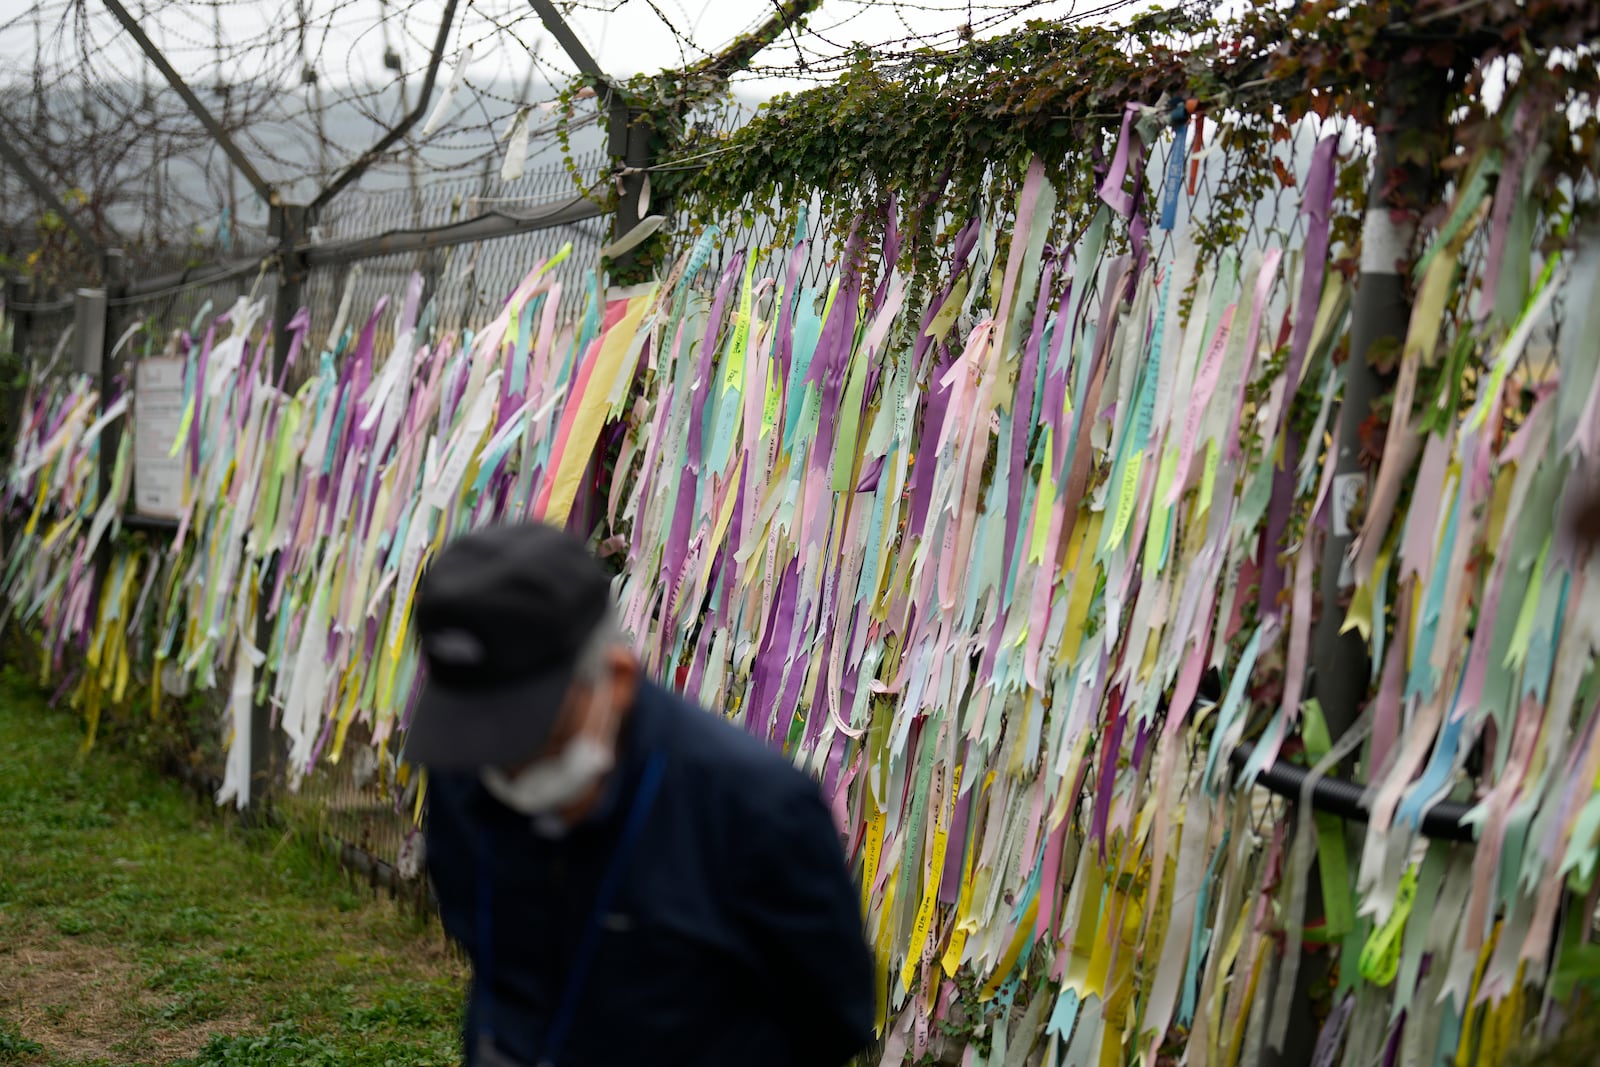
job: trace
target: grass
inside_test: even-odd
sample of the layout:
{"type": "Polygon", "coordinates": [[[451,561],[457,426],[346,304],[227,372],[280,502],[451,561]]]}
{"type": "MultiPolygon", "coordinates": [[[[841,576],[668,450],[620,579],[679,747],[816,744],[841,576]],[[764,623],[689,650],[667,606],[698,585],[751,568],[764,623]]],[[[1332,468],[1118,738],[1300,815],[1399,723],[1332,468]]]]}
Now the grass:
{"type": "Polygon", "coordinates": [[[458,1062],[458,1022],[463,970],[434,926],[353,884],[309,841],[295,834],[251,829],[209,806],[135,756],[115,752],[105,742],[81,756],[81,729],[72,715],[48,709],[34,685],[7,671],[0,674],[0,1065],[79,1067],[139,1064],[264,1067],[407,1067],[458,1062]]]}

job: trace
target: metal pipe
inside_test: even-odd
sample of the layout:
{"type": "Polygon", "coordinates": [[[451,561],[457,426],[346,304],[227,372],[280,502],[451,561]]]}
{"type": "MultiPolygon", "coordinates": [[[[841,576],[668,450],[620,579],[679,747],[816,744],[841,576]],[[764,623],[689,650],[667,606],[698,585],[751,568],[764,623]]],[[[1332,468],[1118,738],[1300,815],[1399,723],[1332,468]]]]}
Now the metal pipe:
{"type": "MultiPolygon", "coordinates": [[[[379,235],[320,245],[298,244],[294,250],[309,266],[337,265],[378,255],[443,249],[462,244],[573,224],[605,215],[603,207],[585,198],[576,198],[540,215],[519,216],[493,212],[441,226],[398,230],[379,235]]],[[[191,270],[173,271],[127,283],[122,296],[109,302],[116,307],[187,289],[213,284],[260,270],[273,252],[225,262],[217,270],[201,273],[191,270]]],[[[71,298],[48,304],[12,305],[18,309],[44,313],[69,310],[72,306],[71,298]]]]}
{"type": "MultiPolygon", "coordinates": [[[[1366,646],[1358,633],[1342,631],[1354,577],[1349,552],[1356,530],[1352,515],[1356,503],[1370,494],[1371,484],[1362,456],[1362,428],[1377,400],[1393,389],[1392,378],[1372,365],[1372,354],[1405,335],[1411,307],[1396,262],[1409,245],[1410,229],[1396,227],[1389,210],[1403,206],[1391,179],[1399,159],[1399,138],[1404,130],[1443,120],[1443,74],[1427,77],[1421,90],[1414,85],[1416,72],[1401,64],[1393,64],[1380,99],[1375,163],[1362,238],[1362,258],[1350,326],[1350,357],[1344,361],[1345,384],[1334,439],[1333,520],[1322,549],[1319,611],[1312,648],[1310,693],[1320,702],[1331,739],[1336,743],[1354,722],[1370,688],[1371,669],[1366,646]]],[[[1315,1037],[1310,1010],[1312,991],[1326,981],[1328,958],[1315,957],[1300,968],[1283,1050],[1262,1049],[1261,1067],[1286,1067],[1311,1062],[1315,1037]]],[[[1313,876],[1308,887],[1304,915],[1315,916],[1324,910],[1320,877],[1313,876]]],[[[1325,802],[1339,787],[1318,788],[1325,802]]],[[[1432,168],[1412,168],[1417,176],[1432,168]]],[[[1298,312],[1314,315],[1312,307],[1298,312]]]]}
{"type": "Polygon", "coordinates": [[[370,238],[360,238],[334,244],[314,245],[304,249],[304,260],[310,266],[340,264],[381,255],[427,251],[575,223],[605,214],[604,208],[589,199],[578,197],[567,203],[540,215],[523,217],[491,213],[439,227],[397,230],[370,238]]]}
{"type": "Polygon", "coordinates": [[[199,99],[119,0],[103,0],[106,6],[135,40],[143,51],[223,150],[263,201],[269,205],[275,202],[275,193],[243,152],[199,99]]]}
{"type": "MultiPolygon", "coordinates": [[[[1365,824],[1370,814],[1363,801],[1367,786],[1336,777],[1324,777],[1312,788],[1313,809],[1365,824]]],[[[1474,828],[1462,822],[1473,805],[1454,801],[1440,801],[1428,809],[1423,816],[1420,827],[1423,834],[1431,838],[1463,842],[1474,841],[1474,828]]],[[[1259,773],[1256,780],[1257,784],[1280,796],[1298,800],[1303,784],[1309,773],[1307,769],[1279,759],[1259,773]]],[[[1237,770],[1243,768],[1253,752],[1254,744],[1245,741],[1229,754],[1229,762],[1237,770]]]]}
{"type": "Polygon", "coordinates": [[[400,122],[337,177],[313,200],[308,209],[309,217],[314,220],[322,208],[347,186],[361,176],[378,158],[407,133],[423,116],[430,102],[438,70],[453,22],[458,0],[447,0],[433,51],[416,106],[400,122]]]}
{"type": "Polygon", "coordinates": [[[121,517],[121,526],[128,530],[137,530],[169,537],[175,535],[180,525],[179,520],[164,517],[148,516],[135,512],[125,512],[121,517]]]}
{"type": "MultiPolygon", "coordinates": [[[[109,298],[121,295],[126,278],[126,259],[122,250],[110,250],[104,258],[107,302],[102,306],[101,335],[98,367],[100,412],[104,415],[113,403],[113,391],[117,368],[114,349],[121,318],[111,309],[109,298]]],[[[97,503],[108,501],[112,492],[115,458],[122,439],[123,427],[118,421],[104,426],[98,443],[97,503]]],[[[94,553],[92,565],[95,578],[91,593],[90,617],[98,617],[112,558],[111,538],[102,538],[94,553]]]]}
{"type": "Polygon", "coordinates": [[[166,295],[169,290],[177,291],[212,284],[260,270],[264,261],[270,258],[270,253],[238,259],[224,263],[215,271],[200,274],[188,269],[142,278],[123,287],[124,296],[110,301],[113,307],[147,300],[156,295],[166,295]]]}
{"type": "Polygon", "coordinates": [[[599,89],[610,89],[610,81],[550,0],[530,0],[530,4],[543,23],[547,31],[552,35],[582,73],[587,74],[597,82],[599,89]]]}
{"type": "MultiPolygon", "coordinates": [[[[8,308],[17,312],[33,315],[55,315],[64,313],[72,310],[75,304],[75,297],[68,296],[47,302],[31,303],[23,301],[12,302],[8,304],[8,308]]],[[[24,279],[14,279],[21,284],[26,284],[24,279]]]]}

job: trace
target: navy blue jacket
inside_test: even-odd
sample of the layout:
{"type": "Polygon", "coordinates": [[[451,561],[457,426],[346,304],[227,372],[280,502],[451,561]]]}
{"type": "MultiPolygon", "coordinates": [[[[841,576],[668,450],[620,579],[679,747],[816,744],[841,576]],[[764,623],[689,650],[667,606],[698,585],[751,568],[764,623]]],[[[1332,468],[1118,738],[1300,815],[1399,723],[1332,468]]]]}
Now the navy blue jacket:
{"type": "Polygon", "coordinates": [[[875,1008],[873,959],[863,939],[858,900],[830,814],[812,780],[749,735],[653,685],[642,685],[619,742],[617,772],[595,815],[559,839],[542,835],[530,820],[498,803],[471,773],[430,778],[425,852],[445,928],[473,959],[474,978],[464,1028],[466,1064],[481,1067],[479,1039],[489,1033],[497,1051],[520,1063],[537,1064],[595,898],[652,753],[664,756],[664,776],[602,931],[558,1067],[838,1067],[870,1042],[875,1008]]]}

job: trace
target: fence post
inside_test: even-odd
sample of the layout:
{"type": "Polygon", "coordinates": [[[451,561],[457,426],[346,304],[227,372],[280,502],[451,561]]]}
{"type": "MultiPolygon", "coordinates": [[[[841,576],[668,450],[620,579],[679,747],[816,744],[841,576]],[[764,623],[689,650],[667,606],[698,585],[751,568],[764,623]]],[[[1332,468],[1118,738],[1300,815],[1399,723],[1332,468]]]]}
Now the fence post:
{"type": "MultiPolygon", "coordinates": [[[[655,138],[648,111],[618,94],[613,98],[608,115],[609,152],[618,169],[618,194],[613,218],[612,242],[618,241],[638,226],[644,217],[639,201],[648,181],[648,168],[654,160],[655,138]]],[[[602,530],[609,486],[602,482],[601,473],[615,478],[614,461],[603,433],[584,475],[588,493],[575,504],[574,515],[582,532],[610,535],[609,527],[602,530]]],[[[637,259],[634,248],[615,255],[610,262],[610,274],[614,283],[631,278],[637,259]]],[[[631,425],[631,414],[625,411],[622,423],[631,425]]]]}
{"type": "MultiPolygon", "coordinates": [[[[123,251],[115,248],[104,253],[102,271],[106,287],[98,305],[98,337],[79,336],[79,344],[88,343],[97,347],[95,373],[99,379],[100,413],[104,414],[115,400],[112,393],[117,370],[114,350],[121,324],[114,308],[126,291],[126,263],[123,251]]],[[[102,429],[98,444],[97,500],[102,507],[111,495],[116,453],[120,445],[122,430],[121,422],[113,422],[102,429]]],[[[94,582],[92,587],[90,619],[97,618],[100,608],[99,600],[110,567],[112,544],[108,533],[96,547],[93,564],[94,582]]]]}
{"type": "Polygon", "coordinates": [[[1371,414],[1374,401],[1394,388],[1394,375],[1379,373],[1370,360],[1387,348],[1399,351],[1411,317],[1411,296],[1404,279],[1416,232],[1419,205],[1431,202],[1435,159],[1409,165],[1399,158],[1400,135],[1442,123],[1448,83],[1434,68],[1406,66],[1392,74],[1378,115],[1374,163],[1362,233],[1362,252],[1352,311],[1349,359],[1344,363],[1345,381],[1335,441],[1334,524],[1325,541],[1319,592],[1322,606],[1313,643],[1314,690],[1334,741],[1354,722],[1369,687],[1371,667],[1364,642],[1357,632],[1340,633],[1345,618],[1342,606],[1354,586],[1346,555],[1354,534],[1343,506],[1355,497],[1364,498],[1370,486],[1361,458],[1361,428],[1371,414]],[[1342,484],[1359,490],[1359,495],[1340,488],[1342,484]]]}
{"type": "MultiPolygon", "coordinates": [[[[302,252],[309,214],[306,206],[275,203],[270,210],[269,229],[277,247],[279,267],[271,324],[273,342],[270,381],[276,383],[282,376],[292,338],[288,325],[301,306],[303,287],[307,266],[302,252]]],[[[266,810],[271,791],[284,771],[284,753],[272,743],[272,708],[266,692],[264,666],[252,707],[250,732],[251,782],[250,804],[252,811],[266,810]]],[[[264,653],[270,644],[272,629],[267,610],[268,590],[272,587],[280,561],[264,559],[258,571],[255,646],[264,653]]]]}
{"type": "Polygon", "coordinates": [[[308,219],[308,209],[302,205],[279,204],[273,207],[269,225],[276,244],[279,261],[279,273],[273,317],[273,368],[274,380],[282,371],[290,343],[289,322],[300,308],[307,266],[303,252],[297,250],[304,244],[308,219]]]}
{"type": "MultiPolygon", "coordinates": [[[[1398,151],[1401,134],[1442,120],[1446,83],[1435,71],[1419,87],[1417,70],[1407,67],[1391,72],[1377,121],[1374,163],[1362,233],[1362,254],[1352,311],[1350,349],[1334,442],[1333,524],[1324,541],[1319,588],[1321,606],[1314,633],[1311,692],[1320,703],[1331,739],[1336,742],[1356,720],[1370,687],[1371,663],[1359,632],[1342,633],[1346,601],[1354,582],[1346,556],[1354,535],[1346,505],[1365,497],[1370,486],[1361,458],[1361,430],[1378,398],[1393,388],[1393,377],[1379,372],[1370,360],[1388,346],[1402,344],[1411,316],[1411,300],[1401,272],[1415,235],[1415,216],[1406,214],[1425,198],[1432,165],[1404,168],[1405,181],[1394,181],[1395,172],[1403,168],[1398,151]]],[[[1318,1031],[1310,1017],[1310,991],[1328,978],[1327,954],[1308,954],[1302,959],[1285,1047],[1280,1054],[1265,1047],[1262,1062],[1266,1067],[1310,1063],[1318,1031]]],[[[1324,907],[1318,865],[1314,859],[1307,887],[1305,919],[1320,914],[1324,907]]]]}
{"type": "MultiPolygon", "coordinates": [[[[6,311],[11,323],[12,332],[10,348],[17,361],[19,371],[25,375],[31,374],[30,346],[33,321],[33,312],[21,309],[28,303],[30,284],[22,278],[11,278],[6,281],[6,311]]],[[[14,436],[20,426],[26,386],[24,381],[21,388],[11,387],[7,399],[7,423],[13,438],[4,442],[8,461],[15,443],[14,436]]]]}
{"type": "MultiPolygon", "coordinates": [[[[608,119],[609,149],[611,155],[623,169],[613,223],[612,241],[617,241],[636,227],[641,220],[640,199],[648,176],[647,169],[652,161],[652,130],[645,110],[618,98],[611,106],[608,119]]],[[[613,275],[626,275],[635,260],[635,253],[631,250],[618,254],[612,264],[613,275]]]]}
{"type": "Polygon", "coordinates": [[[32,287],[30,282],[22,277],[11,277],[6,280],[6,302],[7,312],[12,324],[12,350],[20,357],[26,357],[32,322],[32,312],[22,308],[28,306],[32,287]]]}
{"type": "MultiPolygon", "coordinates": [[[[11,350],[16,358],[18,372],[25,378],[22,382],[8,385],[6,399],[6,439],[0,442],[4,449],[5,462],[9,463],[14,451],[23,416],[27,377],[31,377],[32,361],[30,352],[33,312],[21,309],[30,302],[32,285],[24,278],[15,277],[6,279],[6,313],[11,323],[11,350]]],[[[8,510],[0,510],[0,556],[10,551],[10,541],[16,533],[8,510]]],[[[5,664],[6,643],[3,639],[11,613],[10,605],[0,602],[0,666],[5,664]]]]}
{"type": "MultiPolygon", "coordinates": [[[[103,414],[108,406],[106,394],[109,384],[105,376],[107,339],[110,334],[108,327],[108,291],[104,288],[80,287],[75,291],[73,309],[73,345],[71,369],[77,373],[99,379],[99,413],[103,414]]],[[[90,581],[87,616],[91,627],[100,610],[100,597],[109,556],[103,543],[96,548],[90,563],[90,581]]],[[[103,505],[109,482],[109,470],[106,460],[106,438],[103,432],[97,444],[99,458],[96,477],[96,509],[103,505]]]]}

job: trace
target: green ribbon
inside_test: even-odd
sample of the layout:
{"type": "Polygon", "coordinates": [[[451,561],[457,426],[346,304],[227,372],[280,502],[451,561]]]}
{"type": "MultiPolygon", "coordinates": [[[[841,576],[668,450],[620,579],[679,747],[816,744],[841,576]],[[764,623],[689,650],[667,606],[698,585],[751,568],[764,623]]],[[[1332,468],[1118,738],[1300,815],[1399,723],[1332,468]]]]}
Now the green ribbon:
{"type": "MultiPolygon", "coordinates": [[[[1318,868],[1323,895],[1324,923],[1320,930],[1306,930],[1305,939],[1317,943],[1331,943],[1339,940],[1354,928],[1354,913],[1343,819],[1331,813],[1317,812],[1314,816],[1318,854],[1318,868]]],[[[1319,701],[1311,699],[1302,708],[1302,736],[1308,763],[1314,767],[1331,749],[1331,739],[1319,701]]]]}

